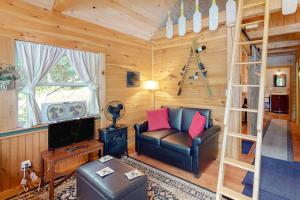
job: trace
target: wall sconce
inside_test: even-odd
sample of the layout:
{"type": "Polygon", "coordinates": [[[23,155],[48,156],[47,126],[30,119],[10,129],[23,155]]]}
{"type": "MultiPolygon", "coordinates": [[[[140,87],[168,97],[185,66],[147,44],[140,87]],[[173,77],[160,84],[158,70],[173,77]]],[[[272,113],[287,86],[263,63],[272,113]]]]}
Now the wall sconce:
{"type": "Polygon", "coordinates": [[[159,90],[159,82],[154,80],[147,80],[149,81],[144,81],[143,84],[143,88],[146,90],[151,91],[149,92],[153,93],[153,107],[155,110],[155,91],[159,90]]]}

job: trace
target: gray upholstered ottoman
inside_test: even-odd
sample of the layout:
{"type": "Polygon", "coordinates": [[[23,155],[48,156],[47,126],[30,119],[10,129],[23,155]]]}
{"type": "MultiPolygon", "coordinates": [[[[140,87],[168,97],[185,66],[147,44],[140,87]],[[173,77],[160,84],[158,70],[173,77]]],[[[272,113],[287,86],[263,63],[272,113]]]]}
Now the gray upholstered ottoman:
{"type": "Polygon", "coordinates": [[[114,159],[101,164],[99,161],[94,161],[86,164],[77,169],[77,199],[82,200],[147,200],[147,176],[145,175],[141,176],[129,181],[124,174],[134,169],[134,168],[124,163],[117,159],[114,159]],[[113,173],[102,178],[96,174],[96,172],[106,167],[109,167],[115,171],[113,173]]]}

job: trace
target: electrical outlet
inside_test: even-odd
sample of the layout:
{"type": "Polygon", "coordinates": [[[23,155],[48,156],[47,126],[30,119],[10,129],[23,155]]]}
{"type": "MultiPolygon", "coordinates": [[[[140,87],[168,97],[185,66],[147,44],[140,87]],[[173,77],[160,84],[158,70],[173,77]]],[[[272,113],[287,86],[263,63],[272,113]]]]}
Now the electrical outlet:
{"type": "Polygon", "coordinates": [[[24,171],[25,168],[25,170],[31,167],[31,161],[30,160],[26,160],[26,161],[21,162],[21,171],[24,171]]]}

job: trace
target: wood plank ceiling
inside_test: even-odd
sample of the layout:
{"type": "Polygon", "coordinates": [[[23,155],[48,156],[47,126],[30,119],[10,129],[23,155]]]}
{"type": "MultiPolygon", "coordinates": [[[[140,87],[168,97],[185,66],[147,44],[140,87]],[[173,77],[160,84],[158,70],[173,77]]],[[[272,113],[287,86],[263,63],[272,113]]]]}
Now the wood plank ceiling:
{"type": "MultiPolygon", "coordinates": [[[[176,25],[179,14],[180,0],[22,0],[26,2],[46,9],[59,11],[66,15],[81,19],[124,33],[135,36],[142,39],[149,40],[151,39],[155,31],[164,26],[167,19],[167,12],[171,10],[174,23],[176,25]]],[[[188,20],[192,18],[194,11],[195,0],[185,0],[185,14],[188,20]]],[[[211,5],[211,0],[200,0],[200,7],[203,17],[208,16],[208,12],[211,5]]],[[[217,1],[220,11],[224,10],[225,8],[226,1],[222,0],[217,1]]]]}

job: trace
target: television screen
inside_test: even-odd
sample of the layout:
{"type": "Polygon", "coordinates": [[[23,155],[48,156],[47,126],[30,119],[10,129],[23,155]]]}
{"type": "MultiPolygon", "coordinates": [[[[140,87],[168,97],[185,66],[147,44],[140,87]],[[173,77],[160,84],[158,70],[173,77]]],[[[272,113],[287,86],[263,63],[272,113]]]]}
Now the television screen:
{"type": "Polygon", "coordinates": [[[62,147],[81,142],[86,140],[90,140],[94,138],[94,133],[95,119],[93,118],[85,118],[83,119],[66,121],[52,124],[51,123],[48,127],[48,148],[49,150],[53,150],[62,147]]]}

